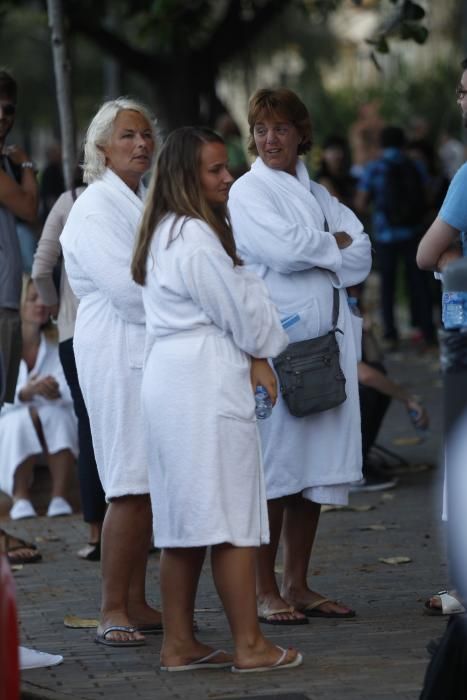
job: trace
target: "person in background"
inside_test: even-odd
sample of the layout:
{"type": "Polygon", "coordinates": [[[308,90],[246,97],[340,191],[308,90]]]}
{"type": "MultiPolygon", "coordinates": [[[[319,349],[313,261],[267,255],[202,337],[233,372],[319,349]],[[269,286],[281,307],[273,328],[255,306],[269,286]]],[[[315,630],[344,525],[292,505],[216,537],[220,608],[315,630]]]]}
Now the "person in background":
{"type": "Polygon", "coordinates": [[[292,318],[296,321],[287,327],[290,342],[311,339],[327,333],[332,327],[334,288],[339,289],[340,307],[336,337],[339,344],[341,369],[346,379],[346,401],[336,408],[299,418],[293,416],[280,395],[271,417],[260,424],[271,535],[270,545],[261,546],[258,560],[258,615],[267,624],[304,624],[309,617],[348,618],[356,615],[353,610],[310,589],[307,574],[322,504],[347,504],[350,483],[361,478],[361,432],[357,377],[357,352],[345,287],[363,282],[371,268],[371,245],[361,223],[351,210],[330,195],[326,188],[312,181],[300,156],[311,149],[312,126],[308,110],[296,94],[285,88],[258,90],[249,101],[250,153],[258,155],[250,170],[233,184],[229,198],[229,209],[239,254],[248,266],[264,280],[282,319],[292,318]],[[280,591],[274,569],[281,532],[284,538],[284,574],[280,591]]]}
{"type": "Polygon", "coordinates": [[[225,113],[217,118],[214,130],[224,139],[228,153],[229,165],[229,169],[234,179],[238,178],[248,170],[248,164],[241,138],[241,134],[237,125],[229,114],[225,113]]]}
{"type": "Polygon", "coordinates": [[[71,289],[63,262],[60,240],[60,236],[72,207],[77,198],[86,189],[82,186],[81,169],[79,171],[75,188],[62,194],[53,206],[46,220],[36,252],[32,270],[32,278],[40,295],[56,318],[58,330],[60,358],[73,399],[75,411],[78,421],[79,454],[78,459],[79,481],[84,521],[89,524],[89,543],[78,552],[78,557],[92,561],[100,561],[100,545],[102,525],[106,509],[105,495],[99,477],[96,464],[88,415],[78,380],[73,348],[73,339],[78,303],[71,289]],[[58,264],[60,272],[59,290],[57,291],[55,275],[58,264]]]}
{"type": "Polygon", "coordinates": [[[25,284],[21,313],[22,331],[22,356],[14,403],[6,405],[0,417],[0,488],[14,499],[9,516],[14,520],[38,516],[30,500],[30,489],[33,479],[33,470],[38,458],[43,457],[51,473],[52,481],[52,495],[47,512],[48,517],[72,514],[72,508],[66,499],[70,473],[78,453],[76,420],[69,391],[59,359],[55,330],[49,320],[49,310],[37,293],[32,281],[28,280],[25,284]]]}
{"type": "Polygon", "coordinates": [[[382,156],[367,165],[359,181],[356,199],[356,208],[359,213],[365,214],[371,206],[373,215],[373,233],[376,251],[376,261],[381,279],[381,302],[383,326],[383,335],[386,350],[396,350],[399,342],[399,330],[397,326],[394,311],[397,274],[399,262],[404,264],[412,320],[412,324],[420,328],[427,349],[435,343],[436,338],[432,312],[431,290],[427,279],[416,266],[415,259],[417,246],[427,208],[424,174],[405,152],[406,139],[403,130],[396,126],[386,126],[381,133],[382,156]]]}
{"type": "Polygon", "coordinates": [[[142,287],[151,349],[145,363],[142,394],[148,440],[151,493],[154,516],[155,543],[162,548],[161,578],[164,636],[161,652],[161,670],[184,671],[231,666],[234,672],[272,671],[299,666],[303,658],[296,650],[279,648],[264,638],[258,625],[255,592],[255,570],[256,548],[269,539],[265,493],[255,418],[254,388],[261,383],[275,402],[277,391],[276,379],[265,358],[279,354],[287,346],[287,338],[264,286],[257,276],[246,272],[238,256],[226,207],[231,178],[226,147],[220,136],[205,128],[185,127],[172,132],[162,147],[151,185],[132,265],[133,277],[142,287]],[[206,549],[210,544],[213,576],[228,619],[235,645],[234,657],[199,641],[194,635],[193,618],[196,592],[206,549]]]}
{"type": "MultiPolygon", "coordinates": [[[[38,193],[34,164],[23,150],[13,145],[6,147],[6,139],[14,124],[17,105],[17,83],[7,71],[0,69],[0,374],[2,378],[0,396],[0,412],[5,401],[12,402],[14,399],[21,356],[21,325],[19,312],[22,284],[22,258],[16,228],[16,216],[32,224],[37,219],[38,193]],[[18,183],[12,170],[16,164],[20,170],[20,178],[18,183]]],[[[22,562],[37,560],[37,550],[23,541],[11,538],[11,554],[17,561],[21,558],[22,562]]]]}
{"type": "Polygon", "coordinates": [[[130,269],[133,246],[141,215],[146,191],[142,179],[151,166],[155,145],[155,128],[148,110],[139,102],[124,97],[103,104],[91,122],[85,139],[83,179],[89,185],[74,204],[60,238],[69,283],[79,302],[73,341],[79,383],[88,412],[97,467],[108,505],[103,524],[101,545],[102,593],[101,613],[95,641],[106,646],[140,646],[146,643],[143,633],[161,632],[161,614],[146,603],[145,585],[152,519],[149,491],[147,456],[142,432],[143,420],[140,395],[145,343],[145,318],[141,289],[131,278],[130,269]]]}
{"type": "Polygon", "coordinates": [[[39,214],[41,223],[45,222],[47,217],[58,198],[65,190],[65,184],[63,172],[61,146],[57,143],[52,143],[46,150],[46,164],[43,170],[40,174],[40,197],[39,214]]]}
{"type": "Polygon", "coordinates": [[[335,197],[342,203],[351,209],[355,207],[355,196],[358,179],[351,174],[350,168],[351,164],[349,147],[345,139],[339,136],[334,135],[327,138],[324,142],[322,146],[321,162],[320,167],[315,177],[315,181],[322,185],[335,197]]]}

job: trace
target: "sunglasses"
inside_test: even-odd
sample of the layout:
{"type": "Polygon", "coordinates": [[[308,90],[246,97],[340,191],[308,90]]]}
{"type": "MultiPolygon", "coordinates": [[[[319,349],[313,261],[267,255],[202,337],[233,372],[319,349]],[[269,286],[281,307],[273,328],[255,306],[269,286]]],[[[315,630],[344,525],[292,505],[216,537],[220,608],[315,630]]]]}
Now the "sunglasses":
{"type": "Polygon", "coordinates": [[[3,113],[4,116],[9,117],[13,116],[16,112],[16,108],[15,104],[11,103],[6,103],[2,105],[0,102],[0,109],[3,113]]]}

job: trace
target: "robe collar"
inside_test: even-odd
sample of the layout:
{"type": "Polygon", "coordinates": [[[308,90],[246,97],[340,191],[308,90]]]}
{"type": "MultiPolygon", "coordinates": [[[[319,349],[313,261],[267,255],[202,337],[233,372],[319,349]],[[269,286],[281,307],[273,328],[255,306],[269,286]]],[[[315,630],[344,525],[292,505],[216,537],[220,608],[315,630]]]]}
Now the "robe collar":
{"type": "Polygon", "coordinates": [[[101,178],[101,181],[114,190],[116,189],[120,194],[128,199],[135,206],[141,211],[144,205],[144,201],[146,194],[146,188],[141,179],[138,189],[136,193],[130,188],[126,184],[117,174],[107,167],[101,178]]]}
{"type": "Polygon", "coordinates": [[[282,190],[285,195],[289,200],[291,195],[295,195],[303,204],[308,212],[310,207],[321,221],[324,217],[323,210],[315,195],[311,190],[311,183],[308,171],[305,165],[301,159],[297,157],[296,170],[296,177],[282,170],[276,170],[265,165],[261,158],[257,157],[251,167],[251,172],[256,176],[265,181],[275,190],[282,190]]]}

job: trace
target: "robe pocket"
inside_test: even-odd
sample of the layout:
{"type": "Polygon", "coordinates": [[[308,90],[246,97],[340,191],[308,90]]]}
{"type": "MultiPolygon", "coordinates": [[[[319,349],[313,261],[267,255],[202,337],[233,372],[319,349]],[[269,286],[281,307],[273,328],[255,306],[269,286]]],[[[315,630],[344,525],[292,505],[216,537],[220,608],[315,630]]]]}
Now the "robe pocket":
{"type": "Polygon", "coordinates": [[[363,318],[352,313],[350,314],[351,320],[352,332],[355,344],[356,354],[357,361],[360,362],[362,358],[362,340],[363,322],[363,318]]]}
{"type": "Polygon", "coordinates": [[[133,369],[142,369],[144,361],[145,354],[146,332],[145,325],[128,323],[125,328],[126,348],[129,367],[133,369]]]}
{"type": "Polygon", "coordinates": [[[218,358],[217,366],[218,398],[218,414],[223,417],[229,418],[246,422],[251,422],[255,421],[255,401],[250,376],[250,365],[246,358],[244,364],[238,365],[227,361],[223,358],[218,358]]]}
{"type": "Polygon", "coordinates": [[[317,337],[320,333],[320,314],[318,304],[316,300],[311,300],[309,304],[302,309],[296,308],[289,310],[280,310],[279,313],[281,321],[289,338],[290,342],[294,342],[306,339],[317,337]]]}

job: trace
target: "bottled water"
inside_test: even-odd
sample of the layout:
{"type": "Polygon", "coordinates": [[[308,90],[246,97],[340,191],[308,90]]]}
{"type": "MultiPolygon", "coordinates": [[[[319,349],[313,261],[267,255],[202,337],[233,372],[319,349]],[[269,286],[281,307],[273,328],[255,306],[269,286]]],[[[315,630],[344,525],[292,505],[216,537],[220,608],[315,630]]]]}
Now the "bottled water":
{"type": "Polygon", "coordinates": [[[255,411],[257,419],[265,419],[271,416],[272,410],[272,403],[270,398],[266,390],[263,386],[258,386],[255,392],[255,396],[256,406],[255,411]]]}
{"type": "Polygon", "coordinates": [[[419,438],[424,441],[429,437],[430,433],[429,429],[426,427],[422,427],[416,424],[420,416],[420,412],[415,409],[408,409],[408,413],[413,426],[419,438]]]}
{"type": "Polygon", "coordinates": [[[467,291],[455,291],[453,292],[443,292],[442,299],[442,318],[443,324],[446,329],[451,329],[467,327],[467,291]]]}
{"type": "Polygon", "coordinates": [[[453,262],[443,270],[442,320],[445,328],[449,330],[462,328],[467,330],[467,258],[463,257],[453,262]]]}

